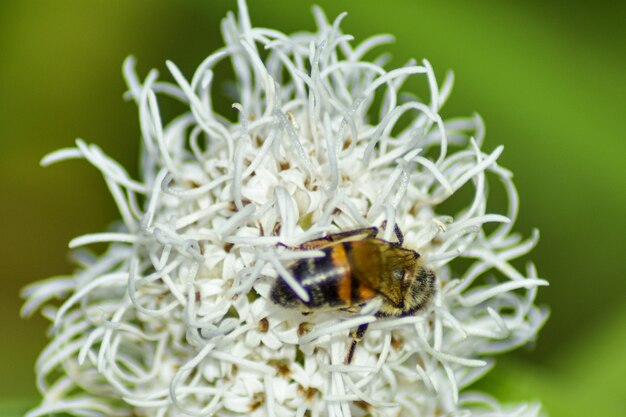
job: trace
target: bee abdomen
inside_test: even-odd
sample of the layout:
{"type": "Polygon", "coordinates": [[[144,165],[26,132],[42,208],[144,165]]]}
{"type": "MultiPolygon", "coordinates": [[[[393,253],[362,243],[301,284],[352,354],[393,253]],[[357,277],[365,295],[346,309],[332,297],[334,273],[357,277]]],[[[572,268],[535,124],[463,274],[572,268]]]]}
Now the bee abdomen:
{"type": "Polygon", "coordinates": [[[279,278],[274,284],[270,292],[270,297],[271,301],[278,305],[288,308],[296,308],[302,303],[298,297],[289,286],[283,280],[279,278]]]}
{"type": "Polygon", "coordinates": [[[332,247],[323,249],[325,256],[318,258],[306,259],[295,262],[288,268],[291,273],[309,295],[309,300],[305,302],[296,295],[289,285],[281,279],[277,280],[270,293],[270,297],[273,302],[288,308],[299,308],[310,309],[347,307],[352,303],[352,278],[344,247],[340,244],[332,247]]]}

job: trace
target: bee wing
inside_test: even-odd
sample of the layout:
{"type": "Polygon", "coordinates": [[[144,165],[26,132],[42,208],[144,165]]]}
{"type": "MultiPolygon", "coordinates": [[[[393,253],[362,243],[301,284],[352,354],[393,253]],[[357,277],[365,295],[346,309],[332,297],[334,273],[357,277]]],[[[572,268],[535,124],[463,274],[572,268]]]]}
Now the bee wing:
{"type": "Polygon", "coordinates": [[[388,300],[392,305],[400,305],[403,300],[403,281],[405,273],[414,269],[417,258],[416,252],[393,245],[381,239],[366,239],[353,242],[351,246],[351,257],[353,272],[361,283],[366,285],[388,300]]]}
{"type": "Polygon", "coordinates": [[[375,285],[382,273],[383,263],[384,242],[377,239],[363,239],[365,240],[353,241],[349,247],[349,255],[352,272],[361,282],[366,283],[374,290],[377,286],[375,285]]]}

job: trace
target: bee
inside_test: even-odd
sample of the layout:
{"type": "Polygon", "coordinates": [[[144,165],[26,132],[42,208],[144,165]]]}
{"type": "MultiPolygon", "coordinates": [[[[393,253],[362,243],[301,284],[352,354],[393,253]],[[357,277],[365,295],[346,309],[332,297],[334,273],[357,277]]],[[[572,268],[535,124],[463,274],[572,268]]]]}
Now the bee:
{"type": "MultiPolygon", "coordinates": [[[[291,309],[296,309],[306,314],[321,310],[340,310],[356,313],[368,302],[379,298],[382,302],[376,317],[402,317],[416,314],[427,306],[435,294],[435,275],[431,270],[425,267],[419,253],[403,246],[403,235],[397,224],[393,230],[398,241],[392,242],[377,238],[379,231],[377,227],[362,228],[328,235],[322,238],[307,242],[295,248],[301,250],[321,250],[325,255],[317,258],[302,259],[288,265],[287,269],[309,295],[309,300],[305,302],[281,279],[277,279],[270,291],[270,298],[275,304],[291,309]]],[[[355,348],[366,332],[368,324],[364,324],[351,332],[351,343],[343,363],[349,364],[352,360],[355,348]]]]}

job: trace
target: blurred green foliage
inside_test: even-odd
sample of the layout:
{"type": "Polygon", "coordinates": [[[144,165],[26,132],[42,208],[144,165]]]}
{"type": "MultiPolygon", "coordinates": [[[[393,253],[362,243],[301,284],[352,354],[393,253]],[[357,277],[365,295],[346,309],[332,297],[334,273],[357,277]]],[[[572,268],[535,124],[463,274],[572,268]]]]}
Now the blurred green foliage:
{"type": "MultiPolygon", "coordinates": [[[[534,347],[506,356],[481,385],[505,401],[541,400],[552,416],[626,415],[626,392],[622,378],[626,370],[624,294],[626,290],[625,270],[626,146],[623,124],[626,96],[625,9],[620,2],[497,2],[427,1],[322,0],[318,3],[332,19],[342,11],[350,12],[342,27],[359,40],[376,33],[393,33],[398,41],[389,47],[398,65],[410,58],[429,58],[441,80],[449,67],[455,71],[457,84],[443,116],[481,114],[487,125],[487,150],[505,144],[501,163],[515,173],[522,204],[517,230],[527,235],[537,226],[543,237],[531,257],[551,286],[540,291],[540,301],[549,305],[553,314],[534,347]]],[[[0,388],[0,415],[17,415],[37,400],[32,369],[37,354],[45,344],[45,322],[41,319],[19,320],[19,288],[35,280],[72,271],[67,259],[67,241],[78,234],[102,230],[117,214],[99,175],[84,162],[67,163],[44,170],[38,167],[39,158],[51,150],[71,145],[77,136],[98,144],[129,168],[135,166],[139,133],[134,105],[122,101],[121,61],[130,53],[137,55],[141,75],[156,66],[167,77],[164,61],[172,58],[187,76],[210,51],[220,46],[219,21],[236,2],[136,0],[132,2],[36,1],[5,0],[0,5],[0,183],[4,195],[0,209],[3,237],[0,241],[4,279],[0,307],[3,334],[0,388]]],[[[249,5],[254,23],[288,32],[314,28],[309,1],[251,0],[249,5]]]]}

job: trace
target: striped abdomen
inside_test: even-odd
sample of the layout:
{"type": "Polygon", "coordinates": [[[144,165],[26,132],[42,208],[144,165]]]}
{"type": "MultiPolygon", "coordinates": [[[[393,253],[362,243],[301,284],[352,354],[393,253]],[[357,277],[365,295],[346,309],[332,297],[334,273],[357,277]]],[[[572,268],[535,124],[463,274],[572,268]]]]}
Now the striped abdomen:
{"type": "Polygon", "coordinates": [[[366,285],[354,277],[350,262],[350,253],[352,249],[352,242],[343,242],[322,249],[325,256],[318,258],[303,259],[289,266],[289,271],[308,293],[310,298],[308,302],[303,302],[281,278],[274,284],[270,296],[275,303],[290,308],[314,309],[327,308],[334,309],[345,308],[362,303],[374,297],[376,293],[366,285]]]}

